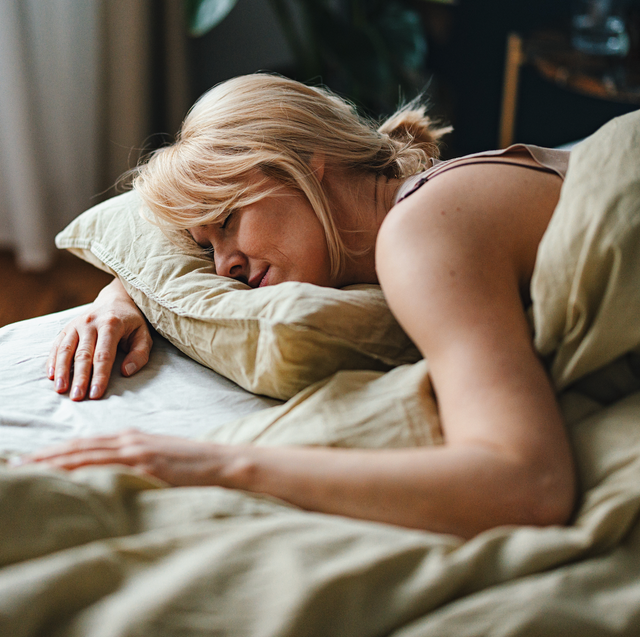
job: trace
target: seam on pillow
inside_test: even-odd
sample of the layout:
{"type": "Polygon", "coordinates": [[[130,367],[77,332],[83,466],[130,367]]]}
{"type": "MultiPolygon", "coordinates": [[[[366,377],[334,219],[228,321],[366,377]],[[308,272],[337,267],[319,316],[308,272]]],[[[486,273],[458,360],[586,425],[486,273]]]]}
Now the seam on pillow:
{"type": "Polygon", "coordinates": [[[73,237],[69,238],[65,237],[56,238],[55,244],[57,248],[64,249],[75,248],[79,248],[91,251],[92,240],[82,239],[73,237]]]}

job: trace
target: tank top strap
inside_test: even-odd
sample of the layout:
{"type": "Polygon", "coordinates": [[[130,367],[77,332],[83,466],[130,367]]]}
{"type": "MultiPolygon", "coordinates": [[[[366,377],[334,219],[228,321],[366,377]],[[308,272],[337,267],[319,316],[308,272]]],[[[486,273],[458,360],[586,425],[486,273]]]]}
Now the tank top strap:
{"type": "Polygon", "coordinates": [[[413,193],[429,180],[442,173],[460,166],[476,163],[495,163],[520,165],[525,168],[554,173],[564,179],[567,171],[570,153],[568,150],[551,149],[527,144],[516,144],[504,149],[484,151],[445,161],[431,159],[432,167],[426,170],[410,177],[404,182],[398,191],[394,204],[398,203],[413,193]],[[525,155],[535,161],[537,165],[526,164],[517,162],[517,155],[525,155]],[[508,160],[503,158],[510,156],[508,160]]]}

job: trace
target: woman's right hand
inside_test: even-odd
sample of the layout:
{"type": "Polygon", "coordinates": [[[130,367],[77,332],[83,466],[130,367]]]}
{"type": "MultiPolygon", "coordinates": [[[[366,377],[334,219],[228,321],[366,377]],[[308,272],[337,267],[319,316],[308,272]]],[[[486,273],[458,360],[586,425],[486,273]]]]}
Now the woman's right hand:
{"type": "Polygon", "coordinates": [[[56,339],[50,351],[47,361],[47,372],[49,379],[55,380],[55,390],[61,394],[70,389],[70,399],[80,402],[87,394],[90,399],[100,399],[106,390],[119,345],[127,353],[121,365],[121,373],[127,377],[133,375],[148,362],[152,341],[148,326],[143,315],[128,295],[117,277],[101,291],[87,313],[79,316],[66,325],[56,339]]]}

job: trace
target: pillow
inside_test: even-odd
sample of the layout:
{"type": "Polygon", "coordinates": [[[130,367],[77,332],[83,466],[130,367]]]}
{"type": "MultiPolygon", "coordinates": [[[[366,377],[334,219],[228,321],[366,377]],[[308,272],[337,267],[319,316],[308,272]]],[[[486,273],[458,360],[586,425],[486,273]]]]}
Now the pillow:
{"type": "Polygon", "coordinates": [[[253,289],[239,282],[215,275],[212,260],[201,251],[182,247],[144,218],[141,199],[135,191],[129,191],[100,204],[82,214],[56,237],[56,244],[98,267],[119,277],[128,293],[156,330],[193,359],[234,381],[250,392],[286,400],[304,388],[343,369],[388,370],[399,365],[417,361],[422,357],[390,313],[379,286],[369,285],[350,286],[341,290],[294,282],[253,289]]]}

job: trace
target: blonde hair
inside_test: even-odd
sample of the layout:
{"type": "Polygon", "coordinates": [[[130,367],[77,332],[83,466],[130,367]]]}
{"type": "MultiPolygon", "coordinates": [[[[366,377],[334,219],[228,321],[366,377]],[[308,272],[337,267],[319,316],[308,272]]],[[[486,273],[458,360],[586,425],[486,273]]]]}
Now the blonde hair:
{"type": "Polygon", "coordinates": [[[359,115],[353,105],[324,88],[312,87],[275,75],[255,74],[235,78],[216,86],[203,95],[190,110],[174,144],[156,151],[134,171],[134,186],[154,216],[154,222],[165,228],[181,229],[213,223],[222,219],[231,211],[257,202],[274,191],[273,182],[290,187],[305,195],[324,228],[329,252],[332,275],[340,272],[348,255],[320,181],[310,166],[314,153],[320,153],[327,165],[403,179],[430,166],[429,159],[438,156],[438,140],[449,128],[433,128],[423,106],[416,102],[408,104],[380,125],[359,115]]]}

